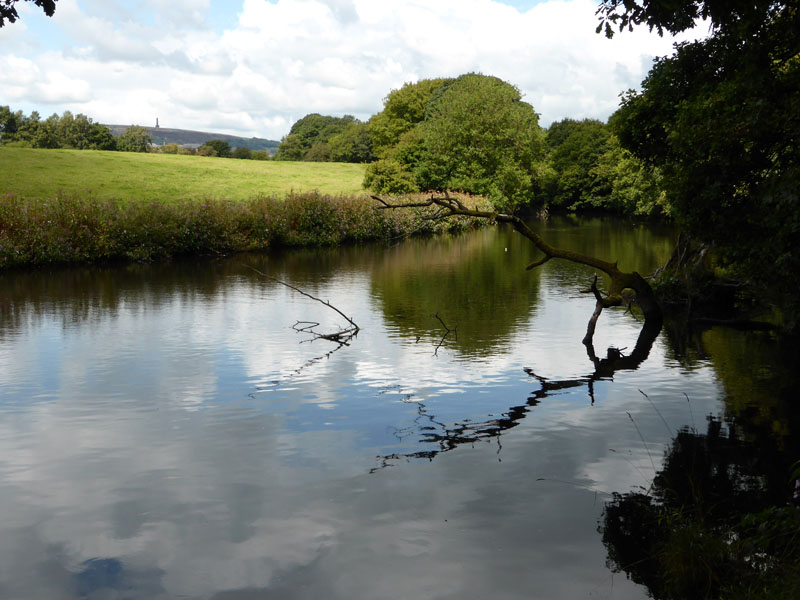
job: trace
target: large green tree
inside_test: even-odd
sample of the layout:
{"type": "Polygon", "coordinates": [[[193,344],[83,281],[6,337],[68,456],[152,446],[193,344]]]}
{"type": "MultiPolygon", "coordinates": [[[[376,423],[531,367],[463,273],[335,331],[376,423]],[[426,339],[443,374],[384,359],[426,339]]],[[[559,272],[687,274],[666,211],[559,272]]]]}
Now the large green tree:
{"type": "Polygon", "coordinates": [[[211,148],[215,150],[216,152],[215,156],[226,158],[230,158],[232,150],[230,144],[223,140],[217,139],[206,141],[203,145],[211,148]]]}
{"type": "Polygon", "coordinates": [[[487,196],[498,206],[512,207],[532,202],[543,157],[543,133],[538,124],[538,115],[530,104],[523,102],[519,90],[514,86],[498,78],[472,73],[461,76],[443,87],[429,102],[425,121],[420,125],[423,141],[424,153],[416,168],[417,179],[422,189],[440,190],[451,189],[487,196]]]}
{"type": "Polygon", "coordinates": [[[330,138],[329,142],[330,150],[330,160],[337,162],[360,163],[372,162],[376,159],[373,150],[373,143],[369,132],[367,123],[355,122],[349,124],[338,134],[330,138]]]}
{"type": "Polygon", "coordinates": [[[117,141],[117,146],[120,151],[135,152],[147,152],[152,141],[152,137],[148,132],[146,128],[140,126],[132,125],[126,129],[125,133],[120,136],[117,141]]]}
{"type": "Polygon", "coordinates": [[[612,36],[616,27],[623,29],[643,24],[660,32],[679,32],[691,27],[699,16],[711,20],[710,35],[703,40],[676,45],[674,55],[658,59],[639,91],[625,94],[617,119],[617,132],[624,147],[661,171],[675,217],[692,237],[713,246],[722,261],[752,280],[777,284],[796,297],[800,267],[800,90],[800,18],[796,2],[720,0],[674,2],[665,0],[605,0],[599,8],[600,28],[612,36]]]}
{"type": "Polygon", "coordinates": [[[609,148],[611,133],[603,122],[593,119],[576,120],[567,118],[553,123],[547,131],[546,140],[548,159],[552,172],[548,187],[549,199],[553,206],[574,209],[595,206],[601,196],[606,195],[607,191],[600,189],[601,183],[593,172],[600,158],[609,148]]]}
{"type": "Polygon", "coordinates": [[[380,160],[369,167],[365,179],[365,186],[379,193],[396,193],[420,190],[454,190],[487,196],[499,207],[506,209],[532,202],[543,167],[543,134],[533,107],[523,101],[518,88],[495,77],[471,73],[454,79],[434,80],[407,85],[387,97],[385,110],[371,119],[370,127],[380,160]],[[395,140],[391,147],[381,146],[391,140],[395,140]]]}
{"type": "MultiPolygon", "coordinates": [[[[18,0],[0,0],[0,27],[4,26],[7,22],[14,23],[20,17],[15,6],[18,0]]],[[[41,7],[47,16],[52,17],[55,11],[55,5],[58,0],[25,0],[27,1],[31,1],[37,6],[41,7]]]]}
{"type": "Polygon", "coordinates": [[[400,142],[402,136],[411,130],[425,119],[429,102],[434,93],[438,91],[443,85],[453,80],[445,78],[434,78],[404,84],[401,88],[392,90],[384,100],[384,107],[382,111],[372,117],[368,123],[368,129],[372,139],[374,152],[378,157],[383,158],[400,142]]]}

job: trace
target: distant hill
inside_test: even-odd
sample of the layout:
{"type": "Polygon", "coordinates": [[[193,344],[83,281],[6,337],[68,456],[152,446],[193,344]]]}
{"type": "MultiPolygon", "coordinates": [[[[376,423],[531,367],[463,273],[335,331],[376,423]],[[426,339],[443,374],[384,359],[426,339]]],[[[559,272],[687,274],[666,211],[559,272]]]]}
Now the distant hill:
{"type": "MultiPolygon", "coordinates": [[[[227,141],[232,148],[241,147],[246,147],[252,150],[264,150],[275,153],[279,144],[278,141],[255,137],[247,138],[225,134],[158,127],[144,127],[152,137],[154,144],[161,145],[172,143],[192,147],[197,147],[208,141],[217,139],[227,141]]],[[[129,126],[123,125],[106,125],[114,136],[121,136],[129,126]]]]}

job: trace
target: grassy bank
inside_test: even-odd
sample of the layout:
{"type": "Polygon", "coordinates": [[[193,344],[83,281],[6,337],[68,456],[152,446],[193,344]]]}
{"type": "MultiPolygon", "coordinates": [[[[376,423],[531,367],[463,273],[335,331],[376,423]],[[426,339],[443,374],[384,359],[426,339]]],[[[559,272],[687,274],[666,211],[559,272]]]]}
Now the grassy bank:
{"type": "Polygon", "coordinates": [[[361,193],[364,166],[356,164],[237,160],[194,156],[77,150],[53,150],[0,147],[0,193],[41,200],[61,196],[89,195],[97,199],[168,201],[204,198],[243,200],[257,196],[282,196],[291,192],[300,193],[314,191],[333,195],[361,193]]]}
{"type": "Polygon", "coordinates": [[[260,251],[276,247],[327,245],[396,239],[415,234],[462,230],[476,224],[467,218],[454,218],[445,222],[425,220],[431,209],[377,210],[375,201],[363,196],[330,196],[314,192],[276,197],[261,196],[244,200],[214,199],[201,200],[175,199],[168,202],[134,202],[81,195],[65,195],[43,200],[8,194],[0,196],[0,269],[22,266],[124,260],[152,260],[187,254],[218,254],[242,251],[260,251]]]}

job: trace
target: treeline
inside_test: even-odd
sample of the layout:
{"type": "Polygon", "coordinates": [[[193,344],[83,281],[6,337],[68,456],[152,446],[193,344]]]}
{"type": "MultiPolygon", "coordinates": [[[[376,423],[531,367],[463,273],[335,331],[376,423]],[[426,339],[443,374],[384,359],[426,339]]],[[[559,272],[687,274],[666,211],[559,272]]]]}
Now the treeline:
{"type": "Polygon", "coordinates": [[[228,157],[244,159],[266,160],[271,157],[267,151],[253,151],[245,147],[232,148],[228,142],[223,140],[211,140],[196,148],[187,147],[172,143],[154,147],[152,137],[146,128],[133,125],[126,128],[125,132],[118,136],[114,136],[109,128],[82,114],[73,115],[70,111],[66,111],[60,116],[56,113],[43,120],[37,110],[26,116],[22,111],[12,111],[9,106],[0,106],[0,144],[10,146],[34,148],[93,150],[138,152],[157,152],[161,153],[228,157]]]}
{"type": "Polygon", "coordinates": [[[255,150],[242,146],[232,148],[230,144],[224,140],[216,139],[208,141],[196,148],[187,147],[174,143],[170,143],[159,146],[151,146],[151,151],[159,153],[172,154],[195,155],[199,156],[229,158],[256,160],[269,160],[271,157],[268,151],[262,150],[255,150]]]}
{"type": "Polygon", "coordinates": [[[82,114],[74,115],[69,111],[65,111],[61,116],[55,113],[44,120],[36,110],[26,117],[21,110],[14,112],[7,106],[0,106],[0,141],[3,145],[38,148],[61,148],[142,152],[146,152],[152,140],[144,128],[133,126],[128,128],[125,134],[114,138],[109,128],[82,114]]]}
{"type": "Polygon", "coordinates": [[[310,114],[297,121],[279,146],[275,160],[331,161],[368,163],[363,187],[375,193],[396,194],[449,190],[485,196],[504,208],[561,211],[603,211],[629,215],[669,216],[669,207],[658,170],[645,165],[621,147],[612,117],[609,122],[566,119],[554,123],[547,129],[540,128],[534,107],[523,101],[518,88],[495,77],[471,73],[455,78],[426,79],[391,91],[385,99],[383,110],[362,123],[350,115],[339,117],[310,114]]]}

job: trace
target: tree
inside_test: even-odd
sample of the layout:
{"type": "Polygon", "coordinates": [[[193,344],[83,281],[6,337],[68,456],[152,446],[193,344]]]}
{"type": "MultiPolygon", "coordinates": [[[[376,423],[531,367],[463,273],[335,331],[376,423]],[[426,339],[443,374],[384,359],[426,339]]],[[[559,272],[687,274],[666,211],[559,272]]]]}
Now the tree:
{"type": "Polygon", "coordinates": [[[384,140],[396,139],[394,146],[378,151],[382,159],[368,168],[365,180],[366,185],[380,185],[374,191],[408,186],[387,182],[386,175],[395,172],[402,182],[414,181],[416,189],[441,191],[452,190],[487,196],[499,207],[510,208],[532,203],[543,166],[543,134],[538,125],[538,116],[531,105],[523,102],[517,88],[495,77],[471,73],[452,80],[430,80],[439,86],[434,90],[431,83],[408,85],[387,98],[387,110],[392,105],[392,112],[404,115],[395,119],[384,117],[371,119],[370,131],[374,132],[377,122],[384,140]],[[421,102],[425,97],[428,102],[423,113],[421,102]],[[398,98],[414,101],[401,103],[398,110],[398,98]],[[424,115],[422,122],[412,123],[420,115],[424,115]]]}
{"type": "Polygon", "coordinates": [[[523,102],[518,88],[498,78],[471,73],[461,76],[448,85],[441,88],[429,103],[425,120],[420,126],[423,135],[424,154],[415,171],[421,189],[440,190],[450,189],[487,196],[498,206],[514,207],[532,203],[537,180],[537,171],[543,158],[543,134],[538,124],[538,115],[530,104],[523,102]]]}
{"type": "Polygon", "coordinates": [[[330,160],[337,162],[360,163],[367,163],[375,160],[375,156],[373,152],[373,145],[367,123],[355,122],[349,124],[338,134],[330,138],[329,142],[330,150],[330,160]]]}
{"type": "Polygon", "coordinates": [[[300,137],[295,134],[289,134],[282,138],[275,156],[275,160],[296,161],[302,160],[306,150],[303,146],[300,137]]]}
{"type": "MultiPolygon", "coordinates": [[[[11,23],[15,23],[19,17],[15,5],[18,0],[0,0],[0,27],[4,26],[6,20],[11,23]]],[[[33,1],[35,5],[43,9],[43,10],[48,17],[52,17],[55,11],[55,4],[58,0],[25,0],[28,1],[33,1]]]]}
{"type": "Polygon", "coordinates": [[[317,142],[306,152],[303,158],[304,161],[317,162],[329,162],[331,159],[330,145],[326,142],[317,142]]]}
{"type": "Polygon", "coordinates": [[[722,263],[756,283],[776,285],[789,296],[797,298],[798,279],[784,275],[800,272],[800,201],[797,182],[800,178],[800,121],[796,107],[800,106],[800,14],[795,3],[763,0],[719,0],[671,2],[664,0],[604,0],[599,10],[601,28],[613,36],[613,24],[622,29],[644,24],[659,31],[678,32],[690,27],[697,17],[711,18],[711,35],[704,40],[677,45],[674,55],[658,59],[642,85],[641,92],[629,91],[624,97],[617,119],[617,132],[622,145],[648,164],[660,169],[674,215],[690,237],[711,246],[722,263]]]}
{"type": "Polygon", "coordinates": [[[384,100],[384,109],[369,120],[368,125],[368,130],[373,142],[373,151],[379,158],[384,158],[387,152],[397,145],[403,135],[425,119],[429,100],[442,86],[453,80],[445,78],[424,79],[415,83],[406,83],[399,89],[391,91],[384,100]]]}
{"type": "Polygon", "coordinates": [[[253,159],[253,153],[250,149],[246,147],[240,146],[241,147],[236,147],[232,153],[232,157],[238,159],[253,159]]]}
{"type": "Polygon", "coordinates": [[[223,140],[216,139],[218,140],[210,140],[204,143],[204,145],[214,149],[216,152],[218,157],[227,158],[231,156],[231,147],[229,143],[223,140]]]}
{"type": "Polygon", "coordinates": [[[152,141],[152,137],[148,132],[146,128],[140,126],[132,125],[117,139],[117,146],[120,151],[135,152],[147,152],[152,141]]]}
{"type": "Polygon", "coordinates": [[[347,115],[340,117],[326,116],[315,113],[311,113],[294,123],[289,134],[282,139],[275,157],[276,160],[330,160],[330,153],[326,155],[322,148],[318,148],[308,158],[307,155],[316,144],[327,144],[331,138],[339,134],[350,125],[358,122],[353,116],[347,115]]]}
{"type": "Polygon", "coordinates": [[[597,166],[600,157],[608,150],[611,133],[603,122],[592,119],[577,120],[565,119],[553,123],[547,132],[546,141],[549,152],[548,159],[553,172],[548,188],[549,199],[552,205],[572,210],[589,207],[596,208],[602,206],[602,199],[610,193],[610,189],[605,189],[592,170],[597,166]]]}
{"type": "Polygon", "coordinates": [[[212,147],[206,144],[203,144],[197,148],[196,153],[198,156],[209,157],[217,157],[217,151],[212,147]]]}
{"type": "Polygon", "coordinates": [[[12,139],[17,132],[21,119],[21,113],[16,113],[12,112],[9,106],[0,106],[0,143],[12,139]]]}
{"type": "Polygon", "coordinates": [[[661,182],[660,172],[657,168],[649,167],[622,147],[616,135],[611,135],[607,142],[605,152],[597,157],[595,165],[588,171],[594,182],[593,188],[595,193],[584,205],[626,215],[647,216],[669,216],[671,208],[661,182]]]}
{"type": "Polygon", "coordinates": [[[58,127],[60,119],[58,115],[54,113],[44,121],[39,120],[39,115],[32,113],[30,120],[25,123],[22,134],[27,136],[33,148],[42,148],[53,149],[61,147],[58,132],[58,127]]]}

